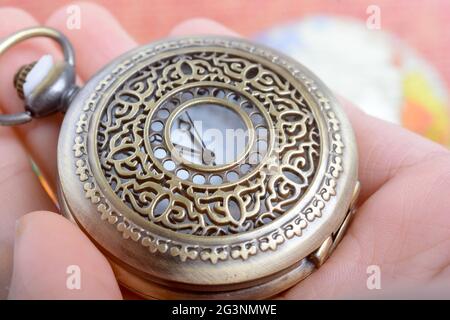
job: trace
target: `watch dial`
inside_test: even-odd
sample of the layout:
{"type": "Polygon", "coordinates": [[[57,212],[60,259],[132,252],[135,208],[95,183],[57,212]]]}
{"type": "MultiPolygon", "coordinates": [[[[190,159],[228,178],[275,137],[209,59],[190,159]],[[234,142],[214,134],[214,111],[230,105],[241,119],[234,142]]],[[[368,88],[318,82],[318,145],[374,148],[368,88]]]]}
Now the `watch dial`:
{"type": "Polygon", "coordinates": [[[251,97],[220,84],[204,85],[199,82],[198,86],[190,86],[175,92],[162,101],[153,111],[147,122],[149,140],[147,141],[156,158],[164,168],[181,180],[207,186],[216,186],[235,182],[241,179],[261,165],[263,159],[268,157],[269,146],[273,145],[274,135],[270,136],[269,124],[270,120],[263,110],[259,109],[251,97]]]}
{"type": "Polygon", "coordinates": [[[249,130],[244,121],[238,113],[232,109],[218,104],[199,104],[187,108],[181,111],[174,119],[171,126],[170,135],[169,139],[173,146],[181,155],[185,161],[199,165],[210,166],[220,166],[234,162],[244,153],[249,141],[249,130]]]}

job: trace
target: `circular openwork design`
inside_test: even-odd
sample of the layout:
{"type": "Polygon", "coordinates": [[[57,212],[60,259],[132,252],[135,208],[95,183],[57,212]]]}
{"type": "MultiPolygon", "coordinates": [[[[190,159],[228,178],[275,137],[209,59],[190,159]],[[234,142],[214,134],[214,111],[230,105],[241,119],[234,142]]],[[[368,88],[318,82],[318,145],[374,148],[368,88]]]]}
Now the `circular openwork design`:
{"type": "Polygon", "coordinates": [[[157,59],[149,59],[130,72],[123,75],[96,111],[99,115],[95,124],[96,153],[100,171],[93,173],[102,176],[95,179],[106,179],[110,189],[110,197],[116,197],[136,214],[150,222],[171,231],[200,236],[218,236],[244,233],[268,224],[286,213],[298,202],[313,180],[317,169],[321,151],[318,125],[311,109],[297,85],[282,75],[273,64],[240,52],[219,46],[174,49],[157,59]],[[246,144],[231,161],[215,161],[223,146],[215,150],[202,142],[200,159],[190,161],[181,154],[174,137],[173,128],[177,121],[191,129],[194,123],[182,118],[183,112],[204,105],[222,106],[239,116],[246,129],[246,144]]]}
{"type": "Polygon", "coordinates": [[[340,240],[351,218],[358,189],[356,147],[352,130],[337,100],[320,80],[300,64],[276,52],[241,39],[199,36],[165,40],[138,48],[118,58],[93,77],[75,96],[65,116],[58,147],[59,193],[62,212],[78,224],[111,260],[121,282],[144,295],[161,297],[175,291],[175,297],[265,298],[284,290],[306,276],[324,261],[340,240]],[[229,129],[233,140],[240,137],[243,144],[232,145],[226,136],[229,129]]]}

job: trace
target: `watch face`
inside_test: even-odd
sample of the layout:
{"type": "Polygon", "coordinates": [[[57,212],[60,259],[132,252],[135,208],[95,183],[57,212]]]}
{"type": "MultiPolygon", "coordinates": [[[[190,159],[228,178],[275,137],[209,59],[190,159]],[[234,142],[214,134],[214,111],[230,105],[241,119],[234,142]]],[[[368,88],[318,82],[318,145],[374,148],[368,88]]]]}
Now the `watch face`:
{"type": "Polygon", "coordinates": [[[263,114],[243,95],[217,85],[215,86],[202,86],[188,88],[179,92],[162,104],[155,113],[150,125],[150,141],[156,158],[165,159],[169,153],[171,159],[166,159],[163,163],[164,168],[176,172],[177,177],[183,180],[189,180],[190,174],[183,167],[192,172],[198,172],[191,179],[196,184],[207,184],[218,185],[228,182],[234,182],[241,176],[246,174],[252,166],[258,165],[263,156],[267,154],[268,136],[268,124],[263,114]]]}
{"type": "Polygon", "coordinates": [[[170,132],[169,141],[187,163],[208,166],[222,166],[237,161],[243,154],[248,145],[249,129],[246,124],[240,113],[229,107],[219,104],[209,103],[205,103],[188,107],[177,114],[172,123],[170,132]]]}

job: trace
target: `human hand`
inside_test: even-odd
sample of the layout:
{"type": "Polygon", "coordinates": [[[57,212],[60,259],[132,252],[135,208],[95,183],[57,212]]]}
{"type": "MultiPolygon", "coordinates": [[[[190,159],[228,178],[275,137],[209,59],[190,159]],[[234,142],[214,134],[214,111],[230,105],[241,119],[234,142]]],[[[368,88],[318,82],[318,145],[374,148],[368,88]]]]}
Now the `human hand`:
{"type": "MultiPolygon", "coordinates": [[[[382,288],[375,297],[410,297],[427,289],[435,294],[442,284],[447,284],[441,294],[450,297],[450,199],[450,152],[445,148],[394,125],[375,119],[344,102],[345,108],[355,131],[359,150],[359,176],[362,187],[358,212],[344,239],[327,262],[303,282],[283,293],[281,297],[294,299],[321,298],[370,297],[374,291],[368,291],[366,285],[368,265],[378,265],[382,273],[382,288]]],[[[2,288],[8,286],[13,269],[10,290],[4,289],[3,296],[15,299],[71,299],[121,299],[122,295],[110,266],[105,258],[79,229],[56,213],[57,209],[39,183],[29,163],[30,155],[53,184],[56,180],[56,149],[61,116],[57,115],[15,128],[0,127],[0,209],[3,219],[0,229],[0,281],[2,288]],[[82,271],[82,290],[68,290],[66,286],[67,267],[71,265],[78,265],[82,271]],[[14,250],[14,269],[12,259],[14,250]]],[[[59,29],[69,37],[75,48],[78,64],[77,69],[79,80],[86,80],[115,57],[137,45],[106,10],[94,4],[80,4],[83,24],[80,30],[66,30],[66,8],[59,9],[47,20],[46,25],[59,29]]],[[[50,41],[38,39],[27,42],[0,58],[0,109],[5,113],[21,111],[24,107],[11,86],[11,76],[19,66],[35,60],[48,52],[59,58],[60,54],[50,41]]],[[[38,24],[28,13],[17,9],[3,8],[0,12],[0,37],[38,24]]],[[[185,22],[173,29],[172,35],[207,33],[237,35],[231,31],[212,21],[197,19],[185,22]]]]}

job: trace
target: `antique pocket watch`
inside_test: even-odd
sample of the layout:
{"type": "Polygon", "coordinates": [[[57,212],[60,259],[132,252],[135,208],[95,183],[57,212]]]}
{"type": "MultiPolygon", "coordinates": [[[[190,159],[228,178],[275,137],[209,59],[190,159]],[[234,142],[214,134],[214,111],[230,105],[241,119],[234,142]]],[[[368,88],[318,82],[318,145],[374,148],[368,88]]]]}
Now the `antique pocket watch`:
{"type": "Polygon", "coordinates": [[[80,227],[109,259],[120,283],[140,295],[151,298],[269,298],[296,284],[324,263],[341,239],[354,212],[359,186],[357,179],[357,152],[352,129],[337,100],[321,81],[303,66],[275,51],[238,38],[215,36],[198,36],[168,39],[140,47],[119,57],[99,72],[81,88],[75,86],[73,49],[67,39],[56,30],[40,27],[21,31],[0,42],[0,53],[19,41],[38,36],[50,37],[60,43],[66,60],[56,63],[46,55],[37,62],[21,68],[15,78],[15,84],[26,105],[26,111],[20,114],[0,116],[0,125],[20,124],[57,111],[65,112],[58,148],[59,200],[62,213],[80,227]]]}

